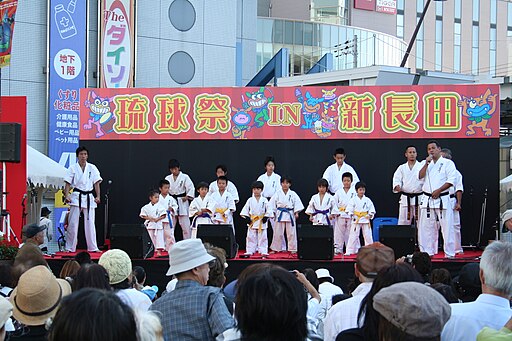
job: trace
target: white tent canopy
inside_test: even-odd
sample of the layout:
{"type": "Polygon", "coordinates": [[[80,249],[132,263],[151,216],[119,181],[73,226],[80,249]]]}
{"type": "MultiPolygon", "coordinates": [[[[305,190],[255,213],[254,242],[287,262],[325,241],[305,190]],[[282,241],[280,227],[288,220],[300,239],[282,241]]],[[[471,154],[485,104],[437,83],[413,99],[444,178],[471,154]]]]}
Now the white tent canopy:
{"type": "Polygon", "coordinates": [[[512,191],[512,175],[510,175],[500,180],[500,190],[504,192],[507,192],[512,191]]]}
{"type": "Polygon", "coordinates": [[[27,145],[27,185],[37,187],[56,189],[60,189],[64,187],[64,176],[66,175],[67,169],[55,161],[31,147],[27,145]]]}

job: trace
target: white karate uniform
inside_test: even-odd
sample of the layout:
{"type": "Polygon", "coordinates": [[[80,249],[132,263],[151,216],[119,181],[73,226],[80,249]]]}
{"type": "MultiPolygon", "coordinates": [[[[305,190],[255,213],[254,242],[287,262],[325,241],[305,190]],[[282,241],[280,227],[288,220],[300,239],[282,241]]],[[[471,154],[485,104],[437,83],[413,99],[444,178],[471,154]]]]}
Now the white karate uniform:
{"type": "Polygon", "coordinates": [[[166,208],[166,217],[162,220],[163,228],[163,232],[165,244],[165,248],[168,253],[170,249],[175,243],[174,230],[175,220],[175,216],[178,210],[178,205],[176,200],[169,194],[164,197],[161,193],[159,196],[159,201],[158,201],[160,205],[166,208]]]}
{"type": "Polygon", "coordinates": [[[203,209],[208,209],[209,195],[208,193],[204,198],[204,199],[199,196],[195,198],[191,203],[189,209],[189,217],[192,218],[192,238],[195,239],[197,235],[197,227],[202,224],[213,224],[212,215],[211,213],[208,213],[208,217],[202,217],[199,215],[195,215],[203,209]]]}
{"type": "Polygon", "coordinates": [[[253,195],[247,201],[240,214],[243,217],[247,217],[251,219],[251,224],[248,224],[248,227],[246,241],[246,253],[251,254],[258,252],[262,255],[268,255],[267,222],[263,223],[262,220],[265,217],[269,217],[273,214],[269,207],[269,202],[265,197],[261,196],[258,201],[253,195]]]}
{"type": "Polygon", "coordinates": [[[409,198],[409,201],[407,196],[403,194],[400,196],[399,207],[399,214],[398,225],[410,225],[414,216],[416,223],[419,221],[419,217],[416,217],[416,211],[419,210],[419,204],[421,197],[424,180],[419,178],[419,172],[424,163],[416,161],[413,167],[411,169],[407,162],[398,167],[393,176],[392,184],[393,192],[397,193],[394,189],[397,185],[401,187],[401,192],[411,194],[416,194],[417,197],[409,198]],[[410,219],[407,219],[408,215],[408,210],[410,210],[410,219]],[[411,204],[408,207],[408,201],[411,204]],[[416,207],[416,203],[418,203],[418,207],[416,207]]]}
{"type": "Polygon", "coordinates": [[[461,240],[461,233],[460,212],[454,209],[457,202],[456,196],[456,192],[460,191],[464,192],[463,182],[463,178],[461,173],[456,169],[456,179],[454,184],[449,189],[450,195],[450,199],[453,210],[453,215],[452,220],[453,218],[454,237],[455,249],[455,253],[461,253],[463,252],[461,240]]]}
{"type": "MultiPolygon", "coordinates": [[[[228,180],[226,191],[230,193],[233,198],[234,201],[237,202],[239,201],[239,196],[238,191],[236,187],[233,182],[228,180]]],[[[219,191],[218,185],[216,180],[212,182],[211,182],[209,186],[209,193],[211,194],[219,191]]]]}
{"type": "MultiPolygon", "coordinates": [[[[165,247],[163,231],[163,225],[162,220],[156,222],[152,222],[148,220],[145,220],[144,224],[147,230],[155,249],[157,250],[164,249],[165,247]]],[[[145,219],[144,217],[153,218],[158,218],[166,215],[167,207],[158,202],[155,205],[150,202],[141,208],[140,215],[141,218],[145,219]]]]}
{"type": "Polygon", "coordinates": [[[226,189],[222,195],[218,191],[213,193],[209,195],[209,199],[207,204],[207,208],[214,214],[212,219],[214,224],[231,224],[234,232],[233,217],[233,213],[236,209],[235,203],[231,194],[226,189]]]}
{"type": "Polygon", "coordinates": [[[43,217],[40,218],[39,226],[46,226],[46,230],[44,230],[44,240],[43,244],[39,246],[40,249],[47,248],[48,252],[50,251],[49,248],[49,243],[53,238],[53,229],[52,222],[49,218],[43,217]]]}
{"type": "Polygon", "coordinates": [[[65,182],[69,183],[74,190],[71,194],[70,210],[68,218],[69,223],[67,229],[66,250],[76,252],[78,226],[79,224],[80,211],[82,211],[84,216],[84,227],[88,251],[98,251],[96,239],[95,220],[95,209],[97,206],[93,194],[85,194],[79,193],[76,189],[88,192],[93,190],[94,184],[103,180],[100,175],[100,173],[96,166],[87,162],[83,171],[78,162],[70,166],[64,179],[65,182]],[[89,210],[86,206],[89,197],[89,210]],[[81,204],[79,209],[79,196],[81,200],[81,204]]]}
{"type": "MultiPolygon", "coordinates": [[[[266,198],[269,202],[277,190],[281,188],[280,184],[281,176],[273,172],[269,177],[266,172],[257,178],[257,181],[261,181],[264,185],[263,191],[262,191],[261,195],[266,198]]],[[[275,224],[275,220],[273,216],[268,219],[267,224],[274,229],[275,224]]],[[[283,244],[281,249],[286,249],[286,242],[283,237],[283,244]]]]}
{"type": "Polygon", "coordinates": [[[359,181],[359,177],[353,168],[345,162],[344,162],[340,169],[336,163],[331,165],[324,171],[323,178],[327,180],[329,184],[329,191],[332,193],[336,193],[339,189],[343,188],[342,175],[347,172],[351,173],[353,178],[352,187],[355,187],[355,184],[359,181]]]}
{"type": "Polygon", "coordinates": [[[336,218],[330,219],[329,216],[334,215],[338,215],[338,209],[335,201],[333,196],[326,192],[321,202],[319,194],[313,195],[311,199],[305,212],[307,214],[313,215],[313,225],[329,225],[333,226],[336,218]],[[318,211],[328,211],[325,213],[321,213],[318,211]]]}
{"type": "MultiPolygon", "coordinates": [[[[455,256],[455,234],[453,228],[453,210],[450,200],[449,195],[444,195],[437,199],[434,199],[424,194],[421,200],[421,212],[418,227],[418,242],[420,251],[426,252],[431,256],[438,253],[438,230],[440,224],[444,242],[444,251],[447,256],[451,257],[455,256]],[[439,208],[442,201],[442,210],[439,208]]],[[[453,162],[440,156],[437,162],[432,161],[428,166],[424,179],[423,192],[430,193],[438,189],[446,183],[454,185],[456,178],[456,168],[453,162]]],[[[450,193],[448,189],[442,193],[450,193]]]]}
{"type": "Polygon", "coordinates": [[[168,175],[165,179],[169,181],[170,187],[169,194],[175,198],[178,204],[177,221],[174,222],[176,226],[178,222],[182,230],[184,240],[185,239],[190,239],[189,201],[187,200],[183,201],[183,197],[174,197],[177,195],[181,195],[185,194],[188,198],[189,197],[193,198],[195,193],[194,185],[192,181],[188,175],[182,172],[181,171],[175,180],[172,174],[168,175]]]}
{"type": "Polygon", "coordinates": [[[297,251],[297,242],[296,223],[294,214],[302,211],[304,207],[298,195],[290,189],[285,194],[282,189],[278,189],[272,198],[269,205],[274,214],[276,221],[275,223],[273,239],[271,245],[271,249],[275,251],[282,251],[282,248],[285,229],[287,234],[288,246],[288,251],[295,252],[297,251]]]}
{"type": "MultiPolygon", "coordinates": [[[[352,220],[350,215],[345,212],[347,206],[349,202],[353,197],[357,195],[355,190],[352,186],[346,193],[344,188],[342,188],[337,191],[334,196],[334,200],[337,207],[339,215],[337,216],[334,227],[334,243],[337,253],[341,253],[343,250],[343,245],[348,246],[348,242],[351,224],[352,220]]],[[[359,238],[356,239],[358,250],[360,246],[359,238]]]]}
{"type": "Polygon", "coordinates": [[[352,221],[346,253],[348,255],[358,253],[358,247],[356,241],[359,238],[361,228],[365,245],[373,243],[372,231],[371,229],[370,222],[373,218],[376,212],[373,202],[368,197],[364,196],[360,199],[356,194],[349,202],[346,208],[347,213],[352,216],[352,221]],[[366,214],[361,217],[357,216],[357,212],[362,213],[366,212],[366,214]]]}

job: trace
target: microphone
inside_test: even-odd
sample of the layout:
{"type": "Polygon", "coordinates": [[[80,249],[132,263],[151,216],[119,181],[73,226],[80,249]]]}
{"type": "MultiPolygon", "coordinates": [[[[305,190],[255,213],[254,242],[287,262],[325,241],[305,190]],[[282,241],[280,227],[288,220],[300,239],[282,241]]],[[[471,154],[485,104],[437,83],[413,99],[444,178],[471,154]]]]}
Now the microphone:
{"type": "Polygon", "coordinates": [[[107,183],[108,185],[112,185],[113,181],[112,180],[108,180],[107,183]]]}

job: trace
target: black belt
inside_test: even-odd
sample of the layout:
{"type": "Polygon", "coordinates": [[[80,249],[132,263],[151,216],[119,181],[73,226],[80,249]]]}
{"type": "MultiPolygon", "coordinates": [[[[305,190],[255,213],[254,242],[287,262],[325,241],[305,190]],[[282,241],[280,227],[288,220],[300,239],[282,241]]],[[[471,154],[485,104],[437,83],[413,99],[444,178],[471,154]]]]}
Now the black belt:
{"type": "Polygon", "coordinates": [[[416,220],[418,216],[418,197],[423,193],[413,193],[399,192],[399,194],[404,195],[407,197],[407,220],[410,221],[411,219],[411,198],[414,198],[415,200],[415,214],[414,216],[416,220]]]}
{"type": "Polygon", "coordinates": [[[187,193],[185,192],[183,193],[177,194],[175,195],[171,194],[171,195],[174,199],[178,200],[178,198],[186,197],[187,195],[187,193]]]}
{"type": "MultiPolygon", "coordinates": [[[[439,206],[441,218],[442,218],[443,202],[444,201],[440,200],[440,204],[439,206]]],[[[439,195],[439,199],[444,196],[450,195],[450,193],[448,192],[443,192],[439,195]]],[[[427,202],[427,217],[429,216],[430,212],[429,199],[427,202]]],[[[423,192],[423,194],[430,198],[432,195],[431,193],[423,192]]]]}
{"type": "MultiPolygon", "coordinates": [[[[81,189],[75,188],[74,187],[74,191],[79,193],[78,199],[79,203],[79,210],[81,211],[82,206],[81,205],[81,201],[82,195],[87,195],[87,208],[88,214],[90,209],[90,198],[89,194],[93,194],[94,192],[93,190],[89,191],[79,190],[81,189]]],[[[88,215],[87,219],[89,219],[89,214],[88,215]]]]}

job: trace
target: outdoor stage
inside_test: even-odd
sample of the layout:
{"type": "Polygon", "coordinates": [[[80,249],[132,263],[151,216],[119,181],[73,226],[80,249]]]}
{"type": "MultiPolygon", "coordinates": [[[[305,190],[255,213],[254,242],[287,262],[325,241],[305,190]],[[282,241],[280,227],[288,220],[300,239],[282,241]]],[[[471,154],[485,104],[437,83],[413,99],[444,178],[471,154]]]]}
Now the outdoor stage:
{"type": "MultiPolygon", "coordinates": [[[[227,259],[228,267],[226,270],[226,284],[235,279],[249,265],[260,262],[271,262],[290,270],[296,269],[300,271],[306,268],[318,269],[319,268],[325,268],[329,270],[331,274],[335,279],[335,284],[339,285],[345,291],[350,280],[354,278],[354,267],[356,256],[348,256],[338,255],[332,260],[323,261],[317,260],[304,260],[298,259],[297,255],[282,252],[271,255],[266,259],[262,259],[257,257],[245,258],[238,257],[246,251],[239,251],[238,256],[233,259],[227,259]]],[[[152,258],[144,259],[132,259],[133,266],[140,266],[144,267],[147,273],[147,279],[146,284],[151,285],[157,285],[162,292],[170,278],[165,276],[169,266],[169,262],[168,258],[152,258]]],[[[465,250],[463,254],[459,254],[455,259],[445,259],[443,251],[432,257],[432,268],[445,268],[450,271],[453,277],[457,275],[461,267],[468,263],[479,262],[482,251],[478,250],[465,250]]],[[[64,263],[68,260],[74,258],[75,253],[58,253],[51,257],[47,257],[48,262],[55,275],[58,275],[64,263]]],[[[102,254],[100,253],[91,253],[91,257],[96,263],[102,254]]]]}

